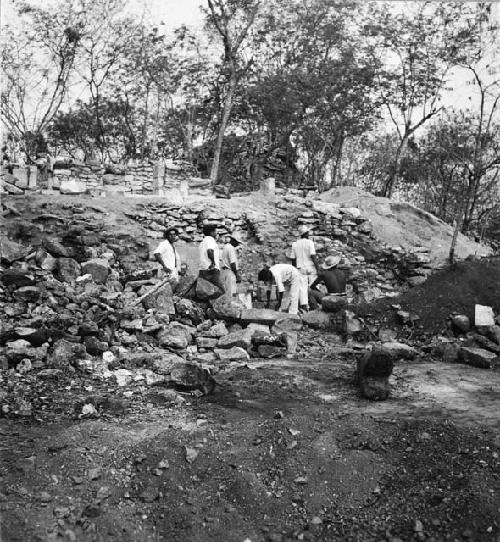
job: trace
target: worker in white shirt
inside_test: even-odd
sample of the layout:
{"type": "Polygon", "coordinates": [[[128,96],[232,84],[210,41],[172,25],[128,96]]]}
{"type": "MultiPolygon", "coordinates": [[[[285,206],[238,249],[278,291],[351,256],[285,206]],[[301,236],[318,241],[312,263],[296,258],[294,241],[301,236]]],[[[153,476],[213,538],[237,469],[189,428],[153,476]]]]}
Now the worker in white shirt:
{"type": "Polygon", "coordinates": [[[208,224],[203,227],[203,231],[204,237],[199,247],[199,253],[200,267],[199,276],[220,288],[223,293],[224,291],[224,286],[221,279],[219,257],[220,259],[220,251],[217,242],[218,235],[217,230],[217,226],[214,224],[208,224]]]}
{"type": "Polygon", "coordinates": [[[278,302],[277,309],[284,312],[287,308],[283,303],[283,298],[286,291],[289,299],[288,313],[293,314],[298,314],[299,303],[301,310],[307,310],[307,297],[304,298],[301,292],[301,276],[297,268],[289,264],[280,263],[271,266],[270,271],[276,285],[278,302]]]}
{"type": "Polygon", "coordinates": [[[164,271],[166,278],[169,278],[176,283],[179,279],[179,272],[181,268],[181,261],[178,253],[174,246],[175,242],[178,238],[178,230],[174,227],[169,227],[164,234],[165,239],[160,243],[153,253],[154,257],[161,265],[164,271]]]}
{"type": "Polygon", "coordinates": [[[236,248],[242,244],[242,241],[236,232],[229,235],[229,240],[223,248],[221,258],[221,278],[224,285],[225,295],[234,296],[237,294],[237,283],[241,283],[241,278],[239,271],[238,258],[236,248]]]}
{"type": "Polygon", "coordinates": [[[301,275],[301,294],[304,299],[307,299],[309,286],[314,282],[318,274],[319,266],[314,243],[309,237],[310,228],[306,225],[299,225],[299,231],[300,239],[292,243],[291,256],[292,263],[299,271],[301,275]]]}

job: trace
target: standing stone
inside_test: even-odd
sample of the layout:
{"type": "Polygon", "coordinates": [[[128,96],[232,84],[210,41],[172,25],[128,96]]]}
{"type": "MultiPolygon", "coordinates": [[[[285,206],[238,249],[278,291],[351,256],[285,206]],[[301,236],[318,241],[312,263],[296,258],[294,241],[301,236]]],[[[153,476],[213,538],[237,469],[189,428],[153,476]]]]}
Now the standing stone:
{"type": "Polygon", "coordinates": [[[387,399],[390,393],[390,387],[389,378],[392,373],[393,367],[393,353],[379,345],[375,345],[371,351],[366,353],[364,357],[358,360],[357,371],[357,378],[363,396],[368,399],[378,401],[387,399]]]}

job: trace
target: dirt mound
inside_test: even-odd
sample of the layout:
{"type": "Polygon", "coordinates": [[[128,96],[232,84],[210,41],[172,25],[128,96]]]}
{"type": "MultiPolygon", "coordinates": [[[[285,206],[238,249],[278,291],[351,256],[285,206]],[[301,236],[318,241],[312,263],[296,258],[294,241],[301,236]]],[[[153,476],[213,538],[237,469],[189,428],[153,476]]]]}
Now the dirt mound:
{"type": "Polygon", "coordinates": [[[494,257],[486,259],[459,262],[454,265],[438,271],[428,279],[425,283],[406,292],[396,299],[383,299],[370,305],[359,307],[359,314],[383,315],[388,322],[394,323],[395,312],[390,307],[396,302],[402,309],[418,315],[420,319],[421,332],[436,334],[445,331],[449,315],[453,313],[465,314],[473,321],[475,303],[493,307],[496,314],[500,313],[500,257],[494,257]]]}
{"type": "MultiPolygon", "coordinates": [[[[387,198],[374,196],[356,187],[337,187],[319,196],[322,201],[334,203],[347,207],[358,207],[372,223],[374,235],[381,241],[391,246],[398,245],[406,249],[422,246],[430,249],[430,256],[433,267],[440,267],[447,259],[453,233],[453,228],[433,215],[408,203],[394,201],[387,198]]],[[[463,259],[469,256],[483,257],[492,254],[491,249],[460,234],[456,245],[456,258],[463,259]]]]}

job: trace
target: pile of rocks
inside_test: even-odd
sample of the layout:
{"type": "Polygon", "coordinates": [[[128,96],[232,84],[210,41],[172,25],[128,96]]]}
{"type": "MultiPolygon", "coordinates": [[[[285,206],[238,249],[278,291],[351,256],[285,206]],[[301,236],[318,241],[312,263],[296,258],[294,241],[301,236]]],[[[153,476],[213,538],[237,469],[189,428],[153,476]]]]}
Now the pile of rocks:
{"type": "Polygon", "coordinates": [[[447,362],[460,362],[481,368],[492,369],[500,366],[500,316],[494,317],[492,309],[488,307],[476,306],[484,309],[488,316],[488,322],[482,321],[473,322],[468,316],[461,314],[450,315],[449,322],[449,337],[436,337],[431,346],[432,353],[447,362]]]}

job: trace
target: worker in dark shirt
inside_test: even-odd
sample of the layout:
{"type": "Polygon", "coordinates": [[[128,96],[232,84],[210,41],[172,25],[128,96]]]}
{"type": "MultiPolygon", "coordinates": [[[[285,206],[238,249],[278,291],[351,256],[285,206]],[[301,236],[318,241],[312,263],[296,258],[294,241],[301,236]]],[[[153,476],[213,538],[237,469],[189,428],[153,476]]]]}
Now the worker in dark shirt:
{"type": "Polygon", "coordinates": [[[259,271],[257,279],[259,284],[265,289],[266,297],[266,308],[270,308],[270,302],[273,280],[273,276],[271,272],[269,263],[266,263],[263,269],[259,271]]]}
{"type": "Polygon", "coordinates": [[[317,289],[318,285],[322,284],[326,287],[328,294],[336,294],[345,295],[347,279],[347,274],[342,270],[337,268],[337,267],[341,260],[341,256],[332,256],[327,257],[322,265],[320,265],[320,271],[316,279],[311,285],[309,289],[309,304],[311,309],[315,309],[320,306],[322,298],[327,295],[317,289]]]}

